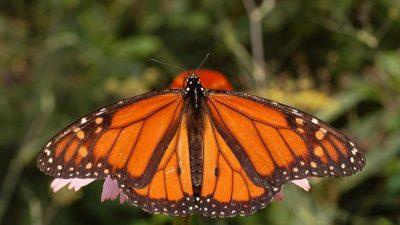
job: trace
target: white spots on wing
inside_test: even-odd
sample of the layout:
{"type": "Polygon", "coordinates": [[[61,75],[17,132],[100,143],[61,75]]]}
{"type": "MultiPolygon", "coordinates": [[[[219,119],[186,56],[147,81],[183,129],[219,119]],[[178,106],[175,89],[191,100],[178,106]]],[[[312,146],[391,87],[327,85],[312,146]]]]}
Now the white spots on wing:
{"type": "Polygon", "coordinates": [[[102,163],[100,161],[97,165],[98,168],[101,168],[102,167],[102,163]]]}
{"type": "Polygon", "coordinates": [[[302,114],[297,111],[299,110],[293,109],[292,108],[292,113],[299,116],[302,116],[302,114]]]}
{"type": "Polygon", "coordinates": [[[95,119],[95,123],[98,124],[99,124],[103,122],[103,118],[102,117],[98,117],[95,119]]]}
{"type": "Polygon", "coordinates": [[[318,140],[322,140],[324,137],[324,133],[322,131],[318,130],[315,134],[315,135],[318,140]]]}
{"type": "Polygon", "coordinates": [[[276,102],[272,102],[273,105],[278,105],[278,103],[276,102]]]}
{"type": "Polygon", "coordinates": [[[303,125],[304,124],[304,120],[301,118],[296,118],[295,120],[297,124],[303,125]]]}
{"type": "Polygon", "coordinates": [[[51,141],[47,143],[46,147],[48,147],[53,143],[51,141]]]}
{"type": "Polygon", "coordinates": [[[85,132],[81,130],[79,131],[78,131],[76,135],[80,140],[84,139],[85,135],[85,132]]]}
{"type": "Polygon", "coordinates": [[[118,104],[121,104],[125,102],[121,100],[121,101],[118,102],[118,104]]]}
{"type": "Polygon", "coordinates": [[[85,168],[88,169],[92,168],[92,163],[88,162],[90,163],[87,163],[85,168]]]}
{"type": "Polygon", "coordinates": [[[350,141],[351,142],[349,142],[352,147],[355,147],[354,143],[350,141]]]}
{"type": "Polygon", "coordinates": [[[85,117],[81,119],[81,124],[83,124],[87,122],[87,121],[86,117],[85,117]]]}
{"type": "Polygon", "coordinates": [[[311,122],[315,124],[318,124],[319,123],[317,119],[316,118],[312,118],[311,122]]]}
{"type": "Polygon", "coordinates": [[[353,162],[355,161],[353,157],[350,158],[351,163],[355,163],[353,162]]]}
{"type": "Polygon", "coordinates": [[[97,134],[101,132],[103,128],[99,126],[99,127],[96,128],[95,133],[97,134]]]}
{"type": "Polygon", "coordinates": [[[190,89],[188,86],[186,89],[187,92],[191,90],[190,89]]]}
{"type": "Polygon", "coordinates": [[[60,165],[58,165],[57,168],[58,170],[62,170],[63,167],[60,165]]]}
{"type": "Polygon", "coordinates": [[[103,173],[104,171],[104,174],[108,174],[109,173],[109,169],[104,169],[103,173]]]}
{"type": "Polygon", "coordinates": [[[44,153],[48,156],[49,156],[51,152],[49,151],[51,150],[45,149],[44,153]]]}
{"type": "Polygon", "coordinates": [[[323,133],[326,134],[327,132],[327,130],[321,127],[319,130],[323,133]]]}
{"type": "Polygon", "coordinates": [[[52,163],[53,162],[53,158],[49,158],[48,161],[48,163],[52,163]]]}
{"type": "Polygon", "coordinates": [[[94,115],[98,116],[102,114],[105,113],[106,108],[102,108],[102,109],[94,115]]]}
{"type": "Polygon", "coordinates": [[[344,169],[346,167],[345,164],[341,164],[341,168],[344,169]]]}
{"type": "Polygon", "coordinates": [[[293,173],[294,171],[295,173],[299,171],[297,167],[294,167],[293,169],[293,173]]]}
{"type": "Polygon", "coordinates": [[[312,168],[317,168],[317,165],[313,160],[310,164],[312,168]]]}

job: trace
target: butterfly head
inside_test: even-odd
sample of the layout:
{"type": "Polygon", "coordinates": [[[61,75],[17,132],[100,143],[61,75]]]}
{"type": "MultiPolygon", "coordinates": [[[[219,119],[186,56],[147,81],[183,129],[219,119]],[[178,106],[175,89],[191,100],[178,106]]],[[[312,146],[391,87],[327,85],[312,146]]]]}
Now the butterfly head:
{"type": "Polygon", "coordinates": [[[196,94],[201,93],[204,95],[205,94],[205,90],[200,81],[200,78],[194,73],[192,73],[188,75],[186,79],[185,93],[187,94],[193,92],[196,94]]]}

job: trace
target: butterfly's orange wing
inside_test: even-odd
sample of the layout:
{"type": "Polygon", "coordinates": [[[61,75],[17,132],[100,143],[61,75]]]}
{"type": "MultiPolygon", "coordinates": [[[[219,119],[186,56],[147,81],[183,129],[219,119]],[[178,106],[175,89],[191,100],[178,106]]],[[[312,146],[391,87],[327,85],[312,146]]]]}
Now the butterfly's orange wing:
{"type": "Polygon", "coordinates": [[[163,92],[151,93],[142,95],[118,102],[86,116],[72,124],[51,139],[39,156],[37,164],[40,170],[48,175],[59,178],[90,178],[103,179],[109,175],[119,183],[122,187],[127,186],[137,188],[141,188],[149,184],[157,170],[158,166],[171,143],[178,132],[181,121],[183,102],[183,97],[180,91],[165,91],[163,92]]]}
{"type": "Polygon", "coordinates": [[[207,114],[205,121],[203,144],[203,179],[200,196],[196,202],[200,214],[210,217],[230,217],[238,215],[249,215],[268,205],[272,199],[276,191],[280,190],[280,187],[274,190],[267,187],[257,186],[252,180],[246,172],[237,157],[227,143],[227,142],[217,129],[215,122],[207,114]]]}
{"type": "Polygon", "coordinates": [[[127,193],[128,199],[132,204],[141,206],[146,211],[152,213],[161,213],[173,216],[185,216],[193,214],[195,211],[192,186],[190,169],[189,152],[188,133],[186,125],[186,119],[184,114],[178,129],[170,143],[160,163],[158,164],[157,171],[149,184],[144,187],[139,189],[129,188],[124,188],[124,193],[127,193]]]}
{"type": "Polygon", "coordinates": [[[232,153],[240,163],[241,167],[255,184],[273,189],[289,181],[314,176],[320,177],[325,176],[349,176],[362,169],[365,163],[363,156],[346,136],[320,120],[296,109],[258,97],[231,91],[216,91],[210,90],[206,100],[212,122],[232,153]]]}

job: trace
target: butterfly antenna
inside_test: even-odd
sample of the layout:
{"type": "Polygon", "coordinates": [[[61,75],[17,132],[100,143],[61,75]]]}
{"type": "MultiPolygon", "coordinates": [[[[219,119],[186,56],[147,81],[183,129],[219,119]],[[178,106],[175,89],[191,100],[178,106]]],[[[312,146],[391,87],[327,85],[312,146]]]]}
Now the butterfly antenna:
{"type": "Polygon", "coordinates": [[[176,65],[175,65],[168,63],[157,60],[153,58],[149,59],[149,61],[152,61],[166,66],[170,66],[169,67],[181,70],[181,72],[183,72],[187,70],[183,68],[176,65]]]}
{"type": "Polygon", "coordinates": [[[203,60],[202,61],[196,69],[194,73],[196,73],[198,71],[208,58],[210,54],[211,53],[207,53],[203,60]]]}

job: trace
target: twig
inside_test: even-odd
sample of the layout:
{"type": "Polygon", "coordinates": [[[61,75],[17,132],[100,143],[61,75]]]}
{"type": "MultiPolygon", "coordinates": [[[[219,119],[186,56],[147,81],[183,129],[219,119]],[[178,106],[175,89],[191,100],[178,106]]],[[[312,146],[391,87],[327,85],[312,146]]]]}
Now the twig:
{"type": "Polygon", "coordinates": [[[269,68],[265,60],[264,52],[264,48],[262,26],[262,19],[273,9],[275,4],[275,0],[264,0],[262,4],[258,8],[254,0],[243,0],[243,3],[246,9],[249,18],[250,26],[250,30],[251,46],[253,58],[253,65],[254,69],[253,71],[253,75],[258,85],[264,85],[270,75],[269,68]]]}

